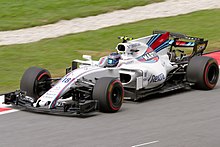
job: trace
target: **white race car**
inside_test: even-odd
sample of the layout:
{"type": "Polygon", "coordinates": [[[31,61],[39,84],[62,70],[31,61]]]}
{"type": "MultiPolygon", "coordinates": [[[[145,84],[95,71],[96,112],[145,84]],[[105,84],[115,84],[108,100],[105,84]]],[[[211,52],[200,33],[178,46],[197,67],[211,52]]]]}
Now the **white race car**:
{"type": "Polygon", "coordinates": [[[179,89],[191,87],[198,89],[210,90],[214,88],[218,80],[219,72],[219,68],[216,60],[210,57],[202,56],[207,45],[208,41],[201,38],[191,37],[182,34],[163,31],[154,31],[153,34],[142,38],[134,39],[126,37],[120,37],[123,41],[116,46],[116,52],[102,58],[98,61],[91,60],[91,56],[85,55],[82,57],[87,60],[73,60],[72,67],[66,69],[66,75],[61,78],[52,78],[48,70],[36,67],[31,67],[25,71],[20,83],[20,90],[4,94],[5,96],[5,104],[13,104],[17,107],[22,108],[26,110],[46,113],[59,114],[69,114],[67,115],[86,113],[98,109],[102,112],[117,112],[121,107],[124,98],[131,99],[135,101],[151,94],[159,93],[163,93],[179,89]],[[184,50],[188,48],[192,48],[192,54],[186,55],[184,50]]]}

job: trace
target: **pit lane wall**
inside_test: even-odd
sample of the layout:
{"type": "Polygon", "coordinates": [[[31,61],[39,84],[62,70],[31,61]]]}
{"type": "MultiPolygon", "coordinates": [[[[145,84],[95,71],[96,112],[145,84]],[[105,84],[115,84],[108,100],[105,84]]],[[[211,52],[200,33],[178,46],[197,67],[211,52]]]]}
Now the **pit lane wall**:
{"type": "MultiPolygon", "coordinates": [[[[19,110],[12,109],[10,105],[8,105],[2,104],[4,100],[4,96],[0,96],[0,115],[14,112],[16,112],[19,110]]],[[[219,51],[215,51],[210,53],[205,54],[205,56],[208,56],[216,59],[219,65],[219,69],[220,67],[220,49],[219,51]]]]}

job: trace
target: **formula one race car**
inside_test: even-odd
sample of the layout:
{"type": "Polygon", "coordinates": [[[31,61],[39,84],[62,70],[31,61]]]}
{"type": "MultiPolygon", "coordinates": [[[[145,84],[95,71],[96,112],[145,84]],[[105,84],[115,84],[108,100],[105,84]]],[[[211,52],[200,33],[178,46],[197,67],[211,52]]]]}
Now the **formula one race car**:
{"type": "Polygon", "coordinates": [[[216,60],[210,57],[202,56],[208,42],[202,38],[192,37],[177,33],[172,33],[164,31],[154,31],[152,35],[136,39],[125,37],[119,37],[123,41],[116,46],[116,52],[110,54],[109,56],[101,57],[99,61],[92,60],[91,56],[83,55],[84,60],[73,60],[72,67],[66,69],[66,75],[61,78],[52,78],[48,70],[36,67],[31,67],[26,70],[21,79],[20,86],[20,90],[4,94],[5,98],[5,104],[12,104],[30,111],[60,114],[60,113],[69,114],[73,114],[86,113],[98,109],[102,112],[117,112],[121,107],[124,98],[131,99],[135,101],[146,96],[157,93],[163,93],[179,89],[191,87],[197,89],[210,90],[214,88],[218,80],[219,74],[219,67],[216,60]],[[190,55],[184,54],[189,48],[193,48],[190,55]]]}

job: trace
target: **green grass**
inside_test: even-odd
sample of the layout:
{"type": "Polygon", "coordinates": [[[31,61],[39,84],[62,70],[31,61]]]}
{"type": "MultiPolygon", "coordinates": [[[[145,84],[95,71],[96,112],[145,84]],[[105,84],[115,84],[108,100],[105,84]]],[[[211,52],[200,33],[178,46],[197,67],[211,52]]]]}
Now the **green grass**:
{"type": "Polygon", "coordinates": [[[135,23],[118,26],[102,29],[95,31],[91,31],[78,34],[70,35],[54,39],[43,40],[39,42],[21,45],[17,45],[5,46],[0,47],[0,92],[13,90],[19,87],[19,81],[25,69],[31,66],[38,66],[43,67],[49,69],[54,76],[62,76],[65,72],[65,68],[71,65],[72,59],[81,58],[81,54],[88,54],[93,55],[96,60],[101,56],[106,55],[110,52],[114,52],[113,51],[119,41],[116,36],[125,35],[136,38],[151,34],[153,30],[157,29],[173,31],[174,32],[179,32],[199,37],[203,37],[209,40],[208,50],[215,50],[220,49],[220,29],[219,31],[220,21],[219,17],[220,15],[220,9],[214,9],[216,10],[203,11],[181,16],[148,20],[142,21],[135,23]]]}
{"type": "Polygon", "coordinates": [[[102,13],[109,12],[120,9],[127,9],[136,6],[146,5],[151,3],[165,1],[163,0],[125,0],[127,1],[121,0],[0,0],[0,30],[11,30],[21,28],[31,27],[56,22],[60,20],[66,20],[78,17],[83,17],[100,14],[102,13]]]}

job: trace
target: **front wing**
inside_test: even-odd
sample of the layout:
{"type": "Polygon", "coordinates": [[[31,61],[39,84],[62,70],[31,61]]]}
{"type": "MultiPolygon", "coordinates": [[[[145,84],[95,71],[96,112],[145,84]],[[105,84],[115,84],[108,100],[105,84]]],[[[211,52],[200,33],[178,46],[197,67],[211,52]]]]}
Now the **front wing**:
{"type": "Polygon", "coordinates": [[[18,90],[17,91],[6,93],[0,95],[4,95],[4,104],[11,104],[13,108],[18,109],[23,111],[27,111],[31,112],[47,114],[55,115],[68,116],[78,116],[87,113],[97,110],[98,102],[95,100],[88,100],[83,102],[79,102],[77,106],[71,107],[68,105],[60,105],[53,109],[49,109],[48,107],[34,107],[33,104],[34,104],[33,99],[25,95],[25,92],[18,90]]]}

